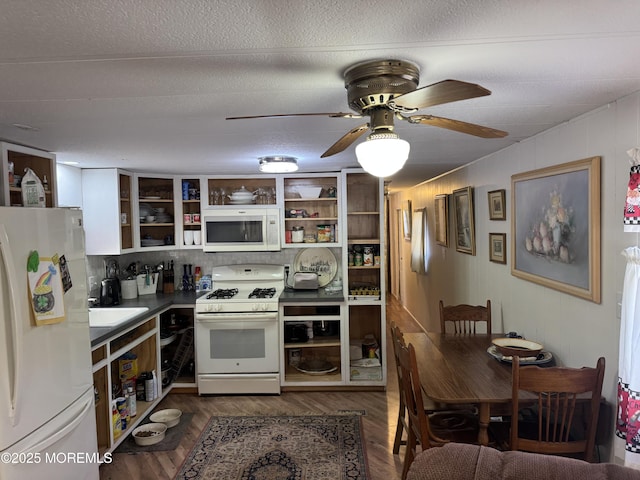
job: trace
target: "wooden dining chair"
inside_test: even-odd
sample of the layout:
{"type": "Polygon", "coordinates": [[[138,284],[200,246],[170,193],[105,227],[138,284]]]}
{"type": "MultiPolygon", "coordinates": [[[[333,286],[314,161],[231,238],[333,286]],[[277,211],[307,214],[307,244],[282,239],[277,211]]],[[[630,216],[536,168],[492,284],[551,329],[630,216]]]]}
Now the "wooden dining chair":
{"type": "Polygon", "coordinates": [[[398,354],[408,421],[406,449],[403,464],[402,480],[406,479],[407,472],[416,454],[417,444],[419,443],[422,450],[437,446],[441,446],[451,441],[466,443],[474,443],[477,439],[477,429],[452,430],[435,434],[430,426],[429,416],[425,410],[415,351],[413,344],[406,345],[398,344],[398,354]]]}
{"type": "Polygon", "coordinates": [[[439,300],[439,306],[441,333],[448,333],[446,329],[446,324],[451,324],[455,334],[476,334],[476,327],[478,323],[486,323],[486,333],[490,334],[492,332],[491,323],[491,301],[487,300],[486,306],[479,305],[475,306],[466,304],[453,305],[445,306],[442,300],[439,300]]]}
{"type": "Polygon", "coordinates": [[[585,367],[581,368],[525,366],[520,368],[519,357],[515,356],[513,360],[512,372],[513,384],[512,398],[511,449],[538,453],[575,456],[579,454],[584,460],[591,462],[593,458],[602,386],[605,367],[605,358],[599,357],[595,368],[585,367]],[[525,401],[535,413],[534,422],[526,424],[518,421],[522,399],[521,392],[532,392],[535,396],[535,401],[525,401]],[[588,402],[588,414],[579,416],[577,407],[584,402],[588,402]]]}
{"type": "Polygon", "coordinates": [[[395,362],[399,394],[399,403],[396,432],[393,447],[393,453],[398,454],[401,445],[406,445],[406,442],[402,440],[403,432],[408,432],[407,413],[401,368],[399,360],[399,353],[401,346],[405,345],[403,334],[395,322],[391,321],[390,323],[392,344],[395,362]]]}
{"type": "MultiPolygon", "coordinates": [[[[431,417],[431,422],[435,422],[435,430],[464,430],[475,429],[477,425],[477,409],[472,405],[438,405],[429,398],[423,396],[422,399],[424,412],[431,417]]],[[[393,453],[398,454],[402,445],[407,445],[402,435],[408,431],[407,412],[402,373],[399,356],[400,349],[407,346],[402,332],[395,322],[390,321],[391,336],[395,362],[399,394],[399,401],[396,430],[393,447],[393,453]]]]}

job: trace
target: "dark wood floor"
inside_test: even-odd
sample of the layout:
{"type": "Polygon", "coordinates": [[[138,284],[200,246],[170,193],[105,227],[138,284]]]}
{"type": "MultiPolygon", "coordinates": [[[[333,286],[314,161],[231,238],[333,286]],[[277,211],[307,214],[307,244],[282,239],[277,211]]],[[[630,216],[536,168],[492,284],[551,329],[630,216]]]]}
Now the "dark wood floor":
{"type": "MultiPolygon", "coordinates": [[[[136,454],[114,454],[112,463],[101,466],[100,479],[105,480],[172,479],[212,415],[283,414],[333,414],[340,410],[366,410],[363,421],[370,476],[370,480],[386,480],[399,479],[402,471],[403,449],[399,455],[392,455],[392,446],[395,433],[398,402],[398,390],[389,332],[387,327],[387,346],[388,384],[385,392],[286,392],[278,396],[227,396],[203,397],[187,394],[169,394],[157,408],[176,408],[195,413],[192,421],[180,444],[174,451],[136,454]]],[[[405,332],[421,331],[419,326],[396,301],[388,295],[387,324],[393,319],[405,332]]]]}

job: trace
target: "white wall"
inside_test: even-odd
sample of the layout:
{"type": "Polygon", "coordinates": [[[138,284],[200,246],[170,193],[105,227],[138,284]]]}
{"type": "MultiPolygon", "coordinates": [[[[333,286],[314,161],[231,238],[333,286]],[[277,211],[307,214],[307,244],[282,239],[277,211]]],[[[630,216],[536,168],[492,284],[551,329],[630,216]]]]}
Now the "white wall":
{"type": "MultiPolygon", "coordinates": [[[[410,244],[402,239],[403,258],[400,264],[400,297],[407,310],[428,330],[439,330],[438,302],[482,304],[489,298],[492,302],[493,331],[498,332],[516,331],[526,337],[543,343],[556,357],[559,364],[575,367],[586,365],[594,366],[599,355],[606,357],[606,372],[602,395],[615,407],[620,319],[616,315],[626,265],[621,253],[626,247],[640,244],[638,234],[623,233],[623,214],[630,165],[626,150],[640,145],[640,92],[638,92],[466,166],[411,189],[390,196],[390,225],[395,225],[395,212],[410,198],[413,209],[427,207],[430,231],[434,232],[434,196],[470,185],[475,188],[476,256],[457,253],[451,240],[449,248],[439,246],[431,239],[431,256],[429,273],[425,277],[411,272],[409,262],[410,244]],[[598,304],[514,277],[510,274],[511,236],[511,175],[593,156],[601,156],[601,280],[602,302],[598,304]],[[507,221],[489,221],[487,191],[506,188],[507,206],[507,221]],[[507,265],[493,263],[488,260],[488,235],[491,231],[507,233],[507,265]]],[[[603,459],[612,458],[610,443],[603,459]]]]}
{"type": "Polygon", "coordinates": [[[79,168],[61,164],[56,164],[56,168],[58,201],[58,206],[63,207],[82,207],[82,192],[81,169],[79,168]]]}

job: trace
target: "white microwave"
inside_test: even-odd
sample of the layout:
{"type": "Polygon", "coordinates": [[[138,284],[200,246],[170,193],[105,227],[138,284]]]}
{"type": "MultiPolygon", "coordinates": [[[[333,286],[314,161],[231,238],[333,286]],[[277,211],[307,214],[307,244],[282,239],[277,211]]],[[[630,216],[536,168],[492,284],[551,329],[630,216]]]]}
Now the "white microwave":
{"type": "Polygon", "coordinates": [[[250,208],[224,208],[205,210],[202,214],[203,252],[251,251],[277,251],[281,250],[280,241],[280,210],[276,207],[250,208]]]}

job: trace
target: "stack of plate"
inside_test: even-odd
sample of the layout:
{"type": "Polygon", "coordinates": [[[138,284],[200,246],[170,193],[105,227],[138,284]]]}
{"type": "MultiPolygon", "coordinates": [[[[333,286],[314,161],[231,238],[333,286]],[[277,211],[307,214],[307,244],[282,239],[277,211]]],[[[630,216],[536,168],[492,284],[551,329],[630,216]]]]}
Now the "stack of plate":
{"type": "Polygon", "coordinates": [[[141,242],[141,246],[146,247],[153,246],[157,246],[164,245],[164,240],[148,239],[142,239],[141,242]]]}
{"type": "Polygon", "coordinates": [[[140,203],[139,208],[140,219],[147,217],[146,216],[154,215],[155,211],[153,207],[149,204],[145,203],[140,203]]]}
{"type": "Polygon", "coordinates": [[[163,212],[157,212],[156,210],[156,222],[159,223],[172,223],[172,217],[170,214],[163,212]]]}

